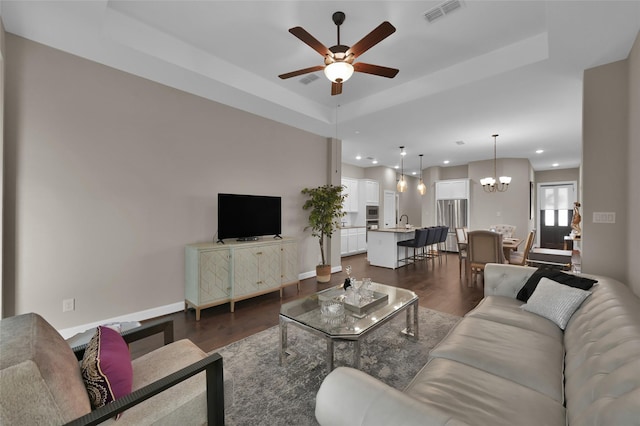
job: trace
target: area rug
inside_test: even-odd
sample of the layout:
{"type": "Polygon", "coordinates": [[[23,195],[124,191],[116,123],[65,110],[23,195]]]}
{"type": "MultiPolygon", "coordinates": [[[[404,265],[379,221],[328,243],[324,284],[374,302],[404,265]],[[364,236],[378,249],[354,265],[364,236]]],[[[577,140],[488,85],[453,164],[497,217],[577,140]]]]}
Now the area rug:
{"type": "MultiPolygon", "coordinates": [[[[314,414],[316,394],[322,381],[328,373],[326,361],[326,344],[324,340],[290,324],[288,328],[288,348],[294,352],[283,367],[279,365],[279,326],[274,327],[213,351],[222,354],[225,374],[232,378],[233,388],[232,406],[225,409],[226,425],[269,425],[317,425],[314,414]]],[[[424,308],[419,308],[419,341],[411,341],[399,332],[405,327],[405,314],[400,315],[367,336],[361,344],[361,370],[400,390],[404,388],[428,360],[428,353],[448,332],[460,318],[455,316],[424,308]]],[[[351,366],[353,362],[353,343],[344,342],[334,345],[334,366],[351,366]]]]}

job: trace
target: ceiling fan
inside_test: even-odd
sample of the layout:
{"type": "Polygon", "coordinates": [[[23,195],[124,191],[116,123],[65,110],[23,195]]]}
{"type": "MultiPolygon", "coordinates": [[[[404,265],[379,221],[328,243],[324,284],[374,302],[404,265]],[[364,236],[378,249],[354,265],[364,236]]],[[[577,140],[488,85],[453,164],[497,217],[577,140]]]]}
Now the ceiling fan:
{"type": "Polygon", "coordinates": [[[358,62],[354,63],[356,58],[395,32],[395,27],[386,20],[351,47],[340,44],[340,27],[345,19],[345,13],[338,11],[331,16],[337,28],[337,44],[328,48],[300,26],[290,28],[289,32],[318,52],[324,57],[324,64],[302,69],[279,75],[280,79],[285,79],[317,71],[324,70],[325,74],[332,82],[331,95],[337,95],[342,93],[342,84],[351,77],[354,71],[361,72],[391,78],[395,77],[399,71],[398,69],[358,62]]]}

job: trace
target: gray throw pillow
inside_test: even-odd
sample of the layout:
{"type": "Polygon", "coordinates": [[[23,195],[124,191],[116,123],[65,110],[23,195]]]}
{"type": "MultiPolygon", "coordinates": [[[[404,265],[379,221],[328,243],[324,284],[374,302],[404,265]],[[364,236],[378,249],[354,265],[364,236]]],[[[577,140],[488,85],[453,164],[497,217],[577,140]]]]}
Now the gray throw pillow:
{"type": "Polygon", "coordinates": [[[554,322],[563,330],[564,330],[573,313],[579,308],[582,303],[592,292],[560,284],[543,276],[540,280],[535,290],[528,300],[526,304],[522,305],[522,309],[544,317],[554,322]]]}

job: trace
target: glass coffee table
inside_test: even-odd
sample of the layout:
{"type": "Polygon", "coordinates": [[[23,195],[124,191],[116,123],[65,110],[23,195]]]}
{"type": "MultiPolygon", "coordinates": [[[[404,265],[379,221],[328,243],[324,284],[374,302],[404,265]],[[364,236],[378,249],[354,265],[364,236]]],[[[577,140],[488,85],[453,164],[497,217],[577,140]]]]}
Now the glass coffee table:
{"type": "Polygon", "coordinates": [[[325,339],[327,347],[326,361],[330,372],[334,367],[334,341],[354,341],[354,367],[360,369],[360,342],[368,334],[403,312],[406,314],[406,328],[401,332],[414,341],[419,338],[418,329],[418,297],[413,291],[372,282],[372,289],[376,298],[369,305],[362,308],[353,305],[344,307],[351,309],[344,309],[344,315],[337,317],[333,316],[326,308],[321,313],[321,304],[328,299],[335,299],[335,296],[345,292],[339,286],[330,288],[297,300],[282,305],[279,316],[280,332],[280,365],[286,364],[288,350],[287,345],[287,326],[291,324],[325,339]]]}

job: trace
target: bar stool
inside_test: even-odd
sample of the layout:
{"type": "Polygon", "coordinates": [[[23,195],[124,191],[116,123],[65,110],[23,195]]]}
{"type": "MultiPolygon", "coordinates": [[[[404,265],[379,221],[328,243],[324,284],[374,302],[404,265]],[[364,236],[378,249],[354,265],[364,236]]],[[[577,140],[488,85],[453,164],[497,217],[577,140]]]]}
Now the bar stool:
{"type": "Polygon", "coordinates": [[[426,250],[426,258],[432,260],[432,266],[435,267],[435,251],[431,248],[437,241],[441,232],[437,226],[425,228],[428,232],[428,233],[424,247],[426,250]]]}
{"type": "Polygon", "coordinates": [[[427,235],[428,233],[426,229],[416,229],[415,231],[414,238],[410,240],[401,241],[397,243],[397,247],[405,247],[405,259],[399,259],[399,262],[402,261],[406,264],[409,264],[408,248],[413,248],[413,254],[412,258],[414,264],[417,260],[416,253],[417,249],[424,247],[427,241],[427,235]]]}

